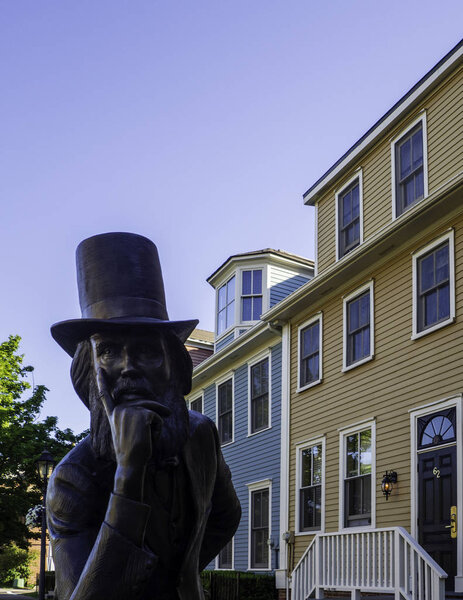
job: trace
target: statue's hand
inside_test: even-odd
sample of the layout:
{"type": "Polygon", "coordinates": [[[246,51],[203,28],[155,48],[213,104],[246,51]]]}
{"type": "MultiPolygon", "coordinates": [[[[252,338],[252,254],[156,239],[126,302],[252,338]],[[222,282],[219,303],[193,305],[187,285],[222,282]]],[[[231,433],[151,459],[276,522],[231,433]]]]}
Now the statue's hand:
{"type": "Polygon", "coordinates": [[[143,490],[143,482],[146,466],[152,456],[153,444],[162,432],[163,418],[171,413],[170,409],[155,401],[146,399],[132,400],[116,404],[107,388],[105,372],[102,368],[98,368],[96,375],[100,398],[103,404],[110,424],[115,454],[118,467],[115,480],[115,493],[141,501],[143,490]]]}

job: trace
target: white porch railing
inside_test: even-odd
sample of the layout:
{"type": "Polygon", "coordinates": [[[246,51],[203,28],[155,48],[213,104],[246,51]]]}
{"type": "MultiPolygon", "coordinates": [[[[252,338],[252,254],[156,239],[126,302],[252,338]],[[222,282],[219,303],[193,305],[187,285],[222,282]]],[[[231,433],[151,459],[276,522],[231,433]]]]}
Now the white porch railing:
{"type": "Polygon", "coordinates": [[[315,593],[315,598],[322,598],[324,589],[350,590],[353,599],[360,599],[360,590],[379,593],[394,593],[396,600],[444,600],[446,573],[416,541],[406,530],[400,527],[376,529],[359,532],[337,532],[316,535],[292,573],[292,600],[305,600],[315,593]]]}

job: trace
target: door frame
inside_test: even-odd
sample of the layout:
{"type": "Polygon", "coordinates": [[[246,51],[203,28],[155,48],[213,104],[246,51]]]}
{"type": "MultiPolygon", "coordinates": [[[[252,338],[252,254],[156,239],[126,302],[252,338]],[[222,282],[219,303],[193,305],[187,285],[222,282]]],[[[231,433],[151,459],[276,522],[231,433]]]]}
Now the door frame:
{"type": "Polygon", "coordinates": [[[463,394],[457,394],[452,396],[409,410],[410,415],[411,439],[410,447],[411,451],[411,534],[417,541],[418,537],[417,519],[418,515],[418,477],[417,424],[418,418],[448,408],[455,407],[456,413],[456,443],[457,509],[457,572],[455,578],[455,591],[463,591],[463,469],[463,449],[462,408],[463,394]]]}

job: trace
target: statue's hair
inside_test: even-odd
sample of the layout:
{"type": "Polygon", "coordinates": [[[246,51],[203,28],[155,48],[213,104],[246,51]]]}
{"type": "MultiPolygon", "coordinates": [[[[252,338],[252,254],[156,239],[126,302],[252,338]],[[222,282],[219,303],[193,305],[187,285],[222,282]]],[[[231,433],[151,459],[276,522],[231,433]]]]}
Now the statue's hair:
{"type": "MultiPolygon", "coordinates": [[[[190,356],[183,343],[174,334],[164,334],[163,339],[165,343],[166,354],[169,360],[170,368],[170,376],[172,384],[178,382],[178,389],[183,395],[187,395],[191,390],[191,381],[193,365],[190,356]]],[[[84,404],[89,408],[89,402],[90,382],[94,375],[91,352],[91,345],[89,340],[84,340],[78,344],[76,351],[73,358],[70,371],[72,383],[77,394],[84,404]]]]}

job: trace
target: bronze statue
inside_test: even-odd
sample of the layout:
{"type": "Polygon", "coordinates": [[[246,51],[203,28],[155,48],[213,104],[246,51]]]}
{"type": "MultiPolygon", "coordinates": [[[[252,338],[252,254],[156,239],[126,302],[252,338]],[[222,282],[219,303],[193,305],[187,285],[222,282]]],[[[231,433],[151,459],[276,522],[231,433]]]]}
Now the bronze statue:
{"type": "Polygon", "coordinates": [[[84,240],[77,248],[77,274],[82,318],[58,323],[51,327],[53,338],[72,356],[71,377],[76,392],[89,409],[91,416],[90,435],[70,452],[56,468],[49,484],[48,501],[48,520],[56,571],[56,599],[63,600],[197,600],[204,598],[199,573],[232,537],[238,525],[241,511],[221,450],[216,427],[206,416],[187,410],[184,398],[191,388],[192,362],[183,344],[198,321],[168,321],[161,269],[156,247],[151,241],[139,235],[124,233],[107,233],[84,240]]]}

